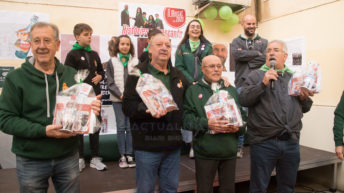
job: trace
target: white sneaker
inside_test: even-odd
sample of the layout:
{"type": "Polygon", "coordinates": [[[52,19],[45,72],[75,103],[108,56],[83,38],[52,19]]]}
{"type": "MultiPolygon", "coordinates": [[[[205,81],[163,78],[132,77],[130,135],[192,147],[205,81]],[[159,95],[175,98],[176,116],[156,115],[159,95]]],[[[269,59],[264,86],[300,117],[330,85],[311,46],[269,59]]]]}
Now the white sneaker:
{"type": "Polygon", "coordinates": [[[85,162],[84,158],[79,158],[79,171],[82,172],[82,171],[85,167],[85,162]]]}
{"type": "Polygon", "coordinates": [[[237,154],[237,158],[242,158],[244,154],[243,147],[238,147],[237,154]]]}
{"type": "Polygon", "coordinates": [[[106,170],[107,167],[106,166],[103,162],[102,164],[102,158],[98,157],[94,157],[91,159],[90,166],[90,167],[94,168],[100,171],[105,170],[106,170]]]}
{"type": "Polygon", "coordinates": [[[192,147],[191,146],[189,154],[189,158],[193,159],[194,157],[194,151],[192,147]]]}
{"type": "Polygon", "coordinates": [[[136,167],[136,164],[133,157],[131,156],[126,156],[128,165],[130,168],[136,167]]]}
{"type": "Polygon", "coordinates": [[[119,167],[122,168],[128,168],[129,167],[125,156],[123,155],[122,155],[119,161],[119,167]]]}

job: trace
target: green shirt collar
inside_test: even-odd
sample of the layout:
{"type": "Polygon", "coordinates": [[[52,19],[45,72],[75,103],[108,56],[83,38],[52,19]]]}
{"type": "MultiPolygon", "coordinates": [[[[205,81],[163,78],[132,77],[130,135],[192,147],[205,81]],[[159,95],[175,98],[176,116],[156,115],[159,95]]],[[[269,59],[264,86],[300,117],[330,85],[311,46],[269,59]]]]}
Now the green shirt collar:
{"type": "MultiPolygon", "coordinates": [[[[164,72],[161,71],[157,69],[149,62],[148,68],[149,72],[153,75],[153,74],[156,75],[165,75],[164,72]]],[[[168,66],[167,65],[168,71],[166,75],[168,75],[170,72],[170,67],[168,66]]]]}
{"type": "Polygon", "coordinates": [[[200,44],[200,40],[196,41],[191,41],[193,40],[189,39],[190,49],[191,47],[191,52],[193,52],[198,48],[200,44]]]}
{"type": "Polygon", "coordinates": [[[89,52],[92,51],[91,47],[90,46],[86,47],[87,48],[80,46],[82,45],[77,44],[79,43],[77,41],[73,46],[72,50],[84,50],[89,52]]]}
{"type": "MultiPolygon", "coordinates": [[[[283,76],[285,72],[289,72],[289,73],[293,74],[293,71],[290,69],[285,65],[284,64],[284,68],[281,70],[274,69],[277,71],[277,72],[282,74],[282,76],[283,76]]],[[[267,71],[271,68],[265,64],[259,69],[266,72],[267,71]]]]}

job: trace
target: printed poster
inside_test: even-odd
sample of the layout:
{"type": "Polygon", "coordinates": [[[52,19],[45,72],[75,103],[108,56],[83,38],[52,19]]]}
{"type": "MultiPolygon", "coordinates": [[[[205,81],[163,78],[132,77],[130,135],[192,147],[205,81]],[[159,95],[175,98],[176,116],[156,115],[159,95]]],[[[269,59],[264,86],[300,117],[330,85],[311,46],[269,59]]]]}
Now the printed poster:
{"type": "Polygon", "coordinates": [[[175,53],[178,45],[184,36],[184,32],[186,27],[186,13],[185,9],[171,7],[167,7],[148,4],[141,4],[121,2],[120,1],[119,6],[119,34],[124,34],[129,35],[132,41],[135,48],[135,54],[138,58],[141,55],[148,44],[147,42],[149,29],[155,28],[159,29],[171,39],[171,47],[172,45],[171,58],[172,62],[174,65],[175,57],[175,53]]]}
{"type": "Polygon", "coordinates": [[[29,32],[32,25],[39,21],[49,22],[49,17],[47,14],[31,12],[22,12],[12,11],[0,10],[0,42],[1,40],[0,49],[0,59],[14,59],[23,60],[28,56],[33,55],[31,53],[29,41],[29,32]]]}

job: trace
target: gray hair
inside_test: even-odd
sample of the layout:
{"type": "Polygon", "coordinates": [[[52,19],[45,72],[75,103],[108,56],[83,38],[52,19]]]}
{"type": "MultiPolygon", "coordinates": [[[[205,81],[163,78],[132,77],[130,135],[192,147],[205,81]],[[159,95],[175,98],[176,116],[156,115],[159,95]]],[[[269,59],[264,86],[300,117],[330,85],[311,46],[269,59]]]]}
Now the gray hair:
{"type": "Polygon", "coordinates": [[[54,33],[54,37],[56,41],[59,41],[59,31],[58,27],[54,24],[45,22],[38,22],[36,23],[32,26],[30,30],[29,35],[30,41],[32,37],[32,32],[35,28],[50,27],[53,29],[54,33]]]}
{"type": "Polygon", "coordinates": [[[278,43],[282,45],[283,51],[284,53],[288,53],[288,51],[287,46],[285,42],[281,40],[273,40],[268,43],[269,44],[274,43],[278,43]]]}

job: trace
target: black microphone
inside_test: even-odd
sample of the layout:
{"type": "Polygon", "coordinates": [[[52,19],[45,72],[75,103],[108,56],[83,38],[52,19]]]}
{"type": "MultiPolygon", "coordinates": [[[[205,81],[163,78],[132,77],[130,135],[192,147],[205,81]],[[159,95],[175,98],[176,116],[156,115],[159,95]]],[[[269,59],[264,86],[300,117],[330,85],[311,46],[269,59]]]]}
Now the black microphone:
{"type": "MultiPolygon", "coordinates": [[[[276,62],[275,58],[271,58],[269,62],[270,63],[270,67],[271,69],[275,69],[276,62]]],[[[274,89],[274,80],[270,80],[270,85],[271,89],[274,89]]]]}

